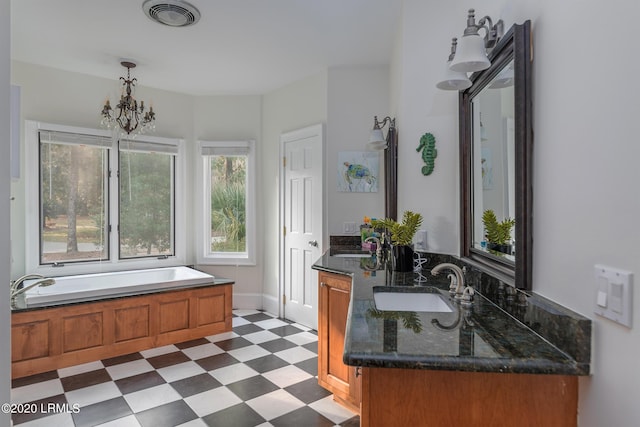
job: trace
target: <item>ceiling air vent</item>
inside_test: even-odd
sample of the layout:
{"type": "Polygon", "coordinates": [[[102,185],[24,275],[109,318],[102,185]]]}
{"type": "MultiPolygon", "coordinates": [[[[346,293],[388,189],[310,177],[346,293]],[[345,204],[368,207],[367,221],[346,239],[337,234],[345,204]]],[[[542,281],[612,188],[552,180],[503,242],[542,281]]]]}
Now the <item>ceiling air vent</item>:
{"type": "Polygon", "coordinates": [[[185,1],[181,0],[146,0],[142,6],[143,10],[148,17],[154,21],[162,24],[174,27],[183,27],[192,25],[198,22],[201,16],[197,8],[185,1]]]}

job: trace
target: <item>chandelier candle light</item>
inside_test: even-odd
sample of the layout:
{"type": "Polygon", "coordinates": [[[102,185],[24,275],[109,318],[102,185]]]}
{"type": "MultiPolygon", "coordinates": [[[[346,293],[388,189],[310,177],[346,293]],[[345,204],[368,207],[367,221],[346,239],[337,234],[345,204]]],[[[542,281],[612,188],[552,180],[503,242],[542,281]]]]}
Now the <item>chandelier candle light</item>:
{"type": "Polygon", "coordinates": [[[128,135],[142,133],[146,131],[155,129],[155,114],[152,107],[145,111],[144,101],[139,102],[134,98],[133,93],[137,79],[130,77],[130,70],[136,67],[135,63],[128,61],[122,61],[121,65],[127,68],[127,77],[119,77],[122,82],[122,94],[119,102],[113,110],[108,99],[103,107],[101,112],[102,118],[101,125],[110,129],[118,127],[128,135]]]}

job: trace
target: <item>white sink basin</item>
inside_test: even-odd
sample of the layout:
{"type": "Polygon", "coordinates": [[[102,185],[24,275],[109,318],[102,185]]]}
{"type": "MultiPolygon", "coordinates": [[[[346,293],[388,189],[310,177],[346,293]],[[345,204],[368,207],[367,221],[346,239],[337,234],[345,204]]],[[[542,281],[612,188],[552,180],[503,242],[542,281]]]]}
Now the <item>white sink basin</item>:
{"type": "Polygon", "coordinates": [[[334,257],[347,258],[367,258],[371,257],[371,254],[355,253],[343,253],[341,254],[337,254],[333,255],[334,257]]]}
{"type": "Polygon", "coordinates": [[[374,291],[374,300],[376,308],[381,311],[404,311],[427,312],[435,312],[448,313],[453,311],[450,307],[438,293],[428,292],[408,292],[374,291]]]}

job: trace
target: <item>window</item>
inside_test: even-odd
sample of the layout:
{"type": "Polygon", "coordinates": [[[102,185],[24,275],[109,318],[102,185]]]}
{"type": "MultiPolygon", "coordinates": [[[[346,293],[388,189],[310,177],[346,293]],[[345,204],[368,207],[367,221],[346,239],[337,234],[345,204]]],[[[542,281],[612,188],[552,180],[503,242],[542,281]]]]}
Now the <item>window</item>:
{"type": "Polygon", "coordinates": [[[174,158],[177,153],[177,147],[125,140],[120,142],[119,151],[119,248],[120,258],[130,258],[150,256],[170,256],[174,254],[173,232],[174,228],[174,158]]]}
{"type": "Polygon", "coordinates": [[[38,210],[27,208],[27,253],[26,266],[28,271],[54,275],[51,269],[55,267],[55,274],[73,274],[105,269],[105,265],[127,263],[127,268],[146,268],[167,265],[184,264],[185,243],[183,173],[184,154],[181,141],[140,135],[134,140],[114,140],[109,133],[96,130],[27,122],[25,158],[27,162],[37,159],[40,168],[27,168],[27,206],[37,206],[38,210]]]}
{"type": "Polygon", "coordinates": [[[202,187],[203,191],[202,221],[204,232],[198,261],[202,263],[221,264],[255,264],[255,242],[254,157],[252,140],[239,142],[200,142],[202,187]]]}
{"type": "Polygon", "coordinates": [[[81,261],[103,260],[109,258],[108,243],[108,208],[107,204],[110,138],[62,132],[39,131],[40,152],[40,264],[48,264],[81,261]]]}

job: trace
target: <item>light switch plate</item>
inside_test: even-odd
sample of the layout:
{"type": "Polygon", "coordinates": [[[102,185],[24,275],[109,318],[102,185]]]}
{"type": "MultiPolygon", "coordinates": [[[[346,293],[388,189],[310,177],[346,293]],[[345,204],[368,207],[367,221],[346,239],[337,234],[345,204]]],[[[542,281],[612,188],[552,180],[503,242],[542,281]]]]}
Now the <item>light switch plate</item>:
{"type": "Polygon", "coordinates": [[[602,265],[595,265],[594,269],[595,275],[595,291],[594,312],[599,315],[631,328],[632,324],[632,301],[633,297],[632,286],[633,273],[626,271],[602,265]]]}

